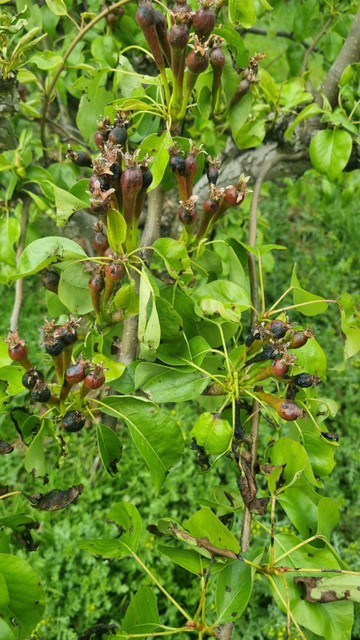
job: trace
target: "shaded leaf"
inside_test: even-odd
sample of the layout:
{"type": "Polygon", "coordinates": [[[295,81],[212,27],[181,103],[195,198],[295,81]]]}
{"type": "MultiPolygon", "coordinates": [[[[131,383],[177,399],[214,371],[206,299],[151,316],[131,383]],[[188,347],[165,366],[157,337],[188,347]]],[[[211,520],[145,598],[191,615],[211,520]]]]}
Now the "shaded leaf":
{"type": "Polygon", "coordinates": [[[330,180],[335,179],[342,171],[346,166],[350,158],[352,147],[352,138],[350,134],[342,129],[328,129],[317,132],[311,141],[309,149],[310,157],[312,163],[315,169],[322,173],[326,174],[330,180]]]}
{"type": "Polygon", "coordinates": [[[157,600],[152,588],[144,586],[143,585],[132,598],[122,621],[122,630],[123,630],[129,633],[138,633],[149,634],[157,628],[159,624],[159,617],[157,605],[157,600]]]}
{"type": "Polygon", "coordinates": [[[20,558],[7,554],[0,554],[0,594],[2,590],[1,585],[6,589],[6,597],[0,595],[0,611],[1,615],[14,631],[16,640],[28,640],[37,624],[39,623],[43,615],[45,607],[45,595],[36,573],[26,561],[20,558]]]}
{"type": "Polygon", "coordinates": [[[297,277],[296,269],[296,265],[294,265],[291,282],[291,286],[294,287],[292,292],[294,305],[299,305],[296,310],[306,316],[314,316],[322,313],[327,310],[328,305],[321,296],[315,295],[301,288],[300,282],[297,277]]]}
{"type": "Polygon", "coordinates": [[[14,278],[24,277],[33,274],[50,265],[59,262],[87,258],[85,251],[77,243],[64,237],[52,236],[36,240],[26,247],[20,257],[18,264],[18,272],[14,278]]]}
{"type": "Polygon", "coordinates": [[[117,465],[121,459],[123,447],[116,433],[110,428],[101,424],[96,424],[96,428],[97,438],[100,456],[105,469],[110,476],[117,475],[118,471],[117,465]]]}
{"type": "Polygon", "coordinates": [[[102,399],[102,411],[126,422],[133,440],[140,453],[143,457],[150,471],[152,481],[158,490],[161,486],[168,470],[180,460],[184,446],[184,439],[179,425],[168,415],[164,413],[154,404],[143,399],[124,396],[115,396],[102,399]]]}

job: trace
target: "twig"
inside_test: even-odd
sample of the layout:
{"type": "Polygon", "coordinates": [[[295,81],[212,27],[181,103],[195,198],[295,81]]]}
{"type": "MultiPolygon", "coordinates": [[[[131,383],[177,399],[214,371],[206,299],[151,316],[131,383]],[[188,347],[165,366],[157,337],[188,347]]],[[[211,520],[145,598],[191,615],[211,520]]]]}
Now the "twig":
{"type": "Polygon", "coordinates": [[[338,93],[338,84],[341,76],[344,70],[348,65],[359,61],[360,55],[360,9],[359,9],[350,30],[338,55],[327,74],[324,81],[316,95],[316,101],[321,107],[323,104],[323,94],[327,99],[332,107],[336,104],[338,93]]]}
{"type": "Polygon", "coordinates": [[[308,62],[311,55],[315,50],[316,45],[327,31],[334,19],[334,17],[330,16],[318,34],[315,38],[312,43],[308,48],[304,56],[304,57],[300,72],[300,77],[304,74],[307,68],[308,62]]]}
{"type": "Polygon", "coordinates": [[[78,34],[74,39],[64,54],[62,61],[55,73],[44,96],[44,100],[41,118],[40,133],[41,141],[43,149],[44,160],[47,164],[47,157],[45,133],[45,129],[47,116],[47,112],[51,99],[52,94],[60,75],[64,68],[67,60],[76,46],[81,40],[87,32],[91,30],[95,24],[96,24],[109,13],[120,7],[128,2],[128,0],[121,0],[114,4],[105,8],[102,12],[87,24],[78,34]]]}
{"type": "MultiPolygon", "coordinates": [[[[9,330],[12,332],[17,330],[23,297],[23,278],[21,278],[16,281],[15,288],[15,297],[10,322],[9,330]]],[[[26,198],[23,202],[19,242],[16,253],[16,265],[24,249],[26,240],[26,235],[29,217],[30,198],[26,198]]]]}

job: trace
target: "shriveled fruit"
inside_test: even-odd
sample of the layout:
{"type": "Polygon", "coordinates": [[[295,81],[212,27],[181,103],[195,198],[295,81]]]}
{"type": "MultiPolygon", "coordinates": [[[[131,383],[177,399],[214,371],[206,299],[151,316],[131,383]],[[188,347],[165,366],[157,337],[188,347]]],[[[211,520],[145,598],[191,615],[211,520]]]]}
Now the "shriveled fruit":
{"type": "Polygon", "coordinates": [[[25,388],[30,390],[33,389],[38,382],[43,382],[44,380],[44,375],[40,372],[35,369],[36,368],[32,368],[27,370],[24,374],[22,378],[22,383],[25,388]]]}
{"type": "Polygon", "coordinates": [[[49,387],[41,381],[38,381],[35,385],[31,391],[31,396],[35,401],[45,403],[49,401],[51,397],[51,391],[49,387]]]}
{"type": "Polygon", "coordinates": [[[86,420],[86,416],[81,412],[77,410],[73,410],[67,412],[64,416],[61,423],[62,428],[67,432],[77,432],[81,430],[85,425],[86,420]]]}

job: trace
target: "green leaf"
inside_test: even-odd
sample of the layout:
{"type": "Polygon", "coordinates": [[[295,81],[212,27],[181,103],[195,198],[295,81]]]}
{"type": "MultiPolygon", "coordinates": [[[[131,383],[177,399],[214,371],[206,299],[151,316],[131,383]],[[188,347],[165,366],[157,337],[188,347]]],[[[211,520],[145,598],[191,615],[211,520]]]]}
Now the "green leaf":
{"type": "Polygon", "coordinates": [[[126,557],[128,554],[128,552],[118,539],[113,539],[109,539],[89,540],[79,542],[79,547],[82,549],[90,552],[96,556],[107,558],[116,558],[120,559],[126,557]]]}
{"type": "Polygon", "coordinates": [[[84,263],[73,263],[61,271],[60,279],[58,289],[58,297],[61,303],[67,307],[71,313],[78,315],[86,314],[92,311],[93,307],[90,294],[89,283],[89,273],[84,271],[84,263]]]}
{"type": "Polygon", "coordinates": [[[313,165],[319,172],[327,175],[330,180],[334,180],[342,171],[346,166],[350,158],[352,147],[352,137],[348,132],[338,129],[329,129],[320,131],[312,138],[309,149],[310,158],[313,165]]]}
{"type": "MultiPolygon", "coordinates": [[[[169,558],[176,564],[188,571],[202,577],[209,567],[210,563],[210,560],[200,555],[195,551],[191,549],[184,549],[162,545],[158,545],[157,549],[169,558]]],[[[214,566],[213,564],[211,572],[213,575],[214,571],[214,566]]]]}
{"type": "Polygon", "coordinates": [[[24,392],[24,387],[22,384],[22,379],[24,372],[23,368],[19,366],[13,364],[5,366],[0,368],[0,381],[5,383],[6,394],[9,396],[13,396],[24,392]]]}
{"type": "Polygon", "coordinates": [[[228,421],[220,418],[218,415],[206,412],[200,415],[189,435],[190,438],[194,438],[197,444],[205,449],[205,454],[220,456],[226,453],[230,447],[233,433],[233,429],[228,421]]]}
{"type": "Polygon", "coordinates": [[[160,238],[154,243],[153,247],[156,253],[161,256],[164,261],[165,266],[170,276],[175,279],[181,278],[181,280],[184,280],[184,274],[190,278],[192,274],[190,266],[191,262],[186,247],[182,242],[169,238],[160,238]]]}
{"type": "Polygon", "coordinates": [[[126,283],[122,285],[115,295],[114,302],[114,306],[118,309],[124,310],[124,317],[128,317],[138,315],[139,311],[139,297],[135,289],[134,283],[132,282],[130,283],[126,283]]]}
{"type": "MultiPolygon", "coordinates": [[[[193,536],[197,538],[208,538],[209,542],[215,547],[231,551],[236,554],[238,554],[240,550],[239,543],[237,539],[208,507],[203,507],[183,523],[184,528],[193,536]]],[[[199,552],[201,552],[201,548],[199,548],[199,552]]]]}
{"type": "Polygon", "coordinates": [[[65,4],[64,0],[46,0],[46,3],[48,7],[52,13],[58,16],[62,16],[67,15],[67,8],[65,4]]]}
{"type": "Polygon", "coordinates": [[[138,591],[131,600],[121,624],[123,630],[129,633],[141,633],[145,635],[150,634],[157,628],[160,622],[157,605],[157,600],[152,588],[143,586],[138,591]]]}
{"type": "Polygon", "coordinates": [[[308,105],[303,109],[300,112],[297,116],[289,126],[285,132],[285,139],[290,140],[294,131],[300,122],[306,119],[322,113],[324,111],[315,103],[311,103],[313,104],[308,105]]]}
{"type": "Polygon", "coordinates": [[[344,338],[345,336],[344,347],[344,354],[346,359],[347,359],[357,354],[360,350],[360,328],[351,324],[347,322],[346,316],[344,310],[340,308],[341,324],[341,328],[344,338]]]}
{"type": "Polygon", "coordinates": [[[184,446],[184,439],[179,425],[168,415],[164,413],[154,404],[139,398],[134,398],[126,396],[115,396],[103,398],[101,407],[104,412],[126,422],[131,436],[136,446],[149,468],[152,480],[158,490],[163,483],[168,470],[181,459],[184,446]]]}
{"type": "Polygon", "coordinates": [[[296,78],[292,78],[286,82],[281,85],[281,92],[279,100],[281,105],[289,110],[305,102],[313,101],[313,94],[305,90],[305,81],[301,76],[296,78]]]}
{"type": "MultiPolygon", "coordinates": [[[[155,402],[182,402],[197,399],[209,384],[210,378],[203,377],[200,372],[195,371],[191,373],[185,373],[166,367],[162,367],[157,374],[151,377],[143,386],[143,391],[147,394],[149,398],[155,402]]],[[[141,362],[136,373],[138,377],[142,369],[141,362]]]]}
{"type": "Polygon", "coordinates": [[[44,441],[46,436],[45,431],[45,421],[42,426],[30,445],[26,453],[24,465],[26,470],[30,473],[34,474],[36,476],[45,477],[47,472],[47,466],[45,456],[44,445],[44,441]]]}
{"type": "Polygon", "coordinates": [[[88,257],[83,249],[78,244],[71,240],[64,237],[50,236],[33,241],[26,247],[20,257],[18,265],[18,272],[14,278],[20,278],[36,273],[54,263],[65,261],[82,259],[88,257]]]}
{"type": "Polygon", "coordinates": [[[324,351],[315,338],[311,338],[301,349],[296,349],[292,351],[296,356],[296,373],[303,371],[323,378],[327,369],[327,363],[326,356],[324,351]]]}
{"type": "Polygon", "coordinates": [[[126,231],[127,227],[126,222],[122,214],[114,209],[110,209],[107,214],[107,233],[109,244],[113,252],[120,254],[123,252],[122,245],[126,238],[126,231]]]}
{"type": "Polygon", "coordinates": [[[242,560],[236,560],[226,565],[219,574],[216,589],[216,604],[217,618],[216,625],[228,622],[233,622],[240,617],[247,606],[251,595],[254,571],[251,567],[242,560]]]}
{"type": "Polygon", "coordinates": [[[97,120],[99,120],[104,112],[105,107],[110,103],[113,98],[113,94],[104,87],[102,83],[106,81],[106,74],[103,70],[93,72],[93,77],[85,79],[86,83],[83,90],[83,94],[81,97],[76,118],[76,122],[82,136],[86,142],[92,143],[94,134],[97,126],[97,120]]]}
{"type": "Polygon", "coordinates": [[[28,63],[36,65],[39,69],[46,70],[50,70],[55,68],[59,66],[62,62],[62,57],[49,50],[45,50],[47,51],[39,52],[35,53],[28,61],[28,63]]]}
{"type": "Polygon", "coordinates": [[[333,530],[338,524],[340,520],[340,512],[338,504],[330,498],[326,497],[322,497],[318,505],[318,525],[317,534],[327,537],[329,539],[331,534],[333,530]]]}
{"type": "Polygon", "coordinates": [[[138,510],[132,503],[123,501],[115,504],[108,513],[108,520],[116,524],[121,532],[120,538],[119,539],[122,544],[126,544],[132,551],[136,552],[136,551],[142,530],[142,520],[138,510]]]}
{"type": "Polygon", "coordinates": [[[181,316],[177,313],[170,303],[163,298],[156,296],[155,300],[161,332],[161,340],[166,343],[170,341],[179,340],[183,331],[183,325],[181,316]]]}
{"type": "Polygon", "coordinates": [[[143,140],[140,146],[139,159],[142,160],[146,155],[150,155],[149,168],[153,175],[153,180],[149,188],[149,192],[158,186],[162,179],[169,161],[169,154],[168,147],[172,145],[173,141],[170,133],[166,129],[160,136],[156,133],[151,134],[143,140]]]}
{"type": "Polygon", "coordinates": [[[156,307],[154,291],[149,275],[150,272],[143,266],[140,279],[139,302],[138,336],[140,344],[140,353],[146,360],[146,357],[150,358],[154,356],[156,350],[160,343],[161,331],[159,319],[156,307]]]}
{"type": "Polygon", "coordinates": [[[262,142],[264,138],[266,133],[265,122],[265,118],[259,116],[256,120],[252,120],[245,123],[238,131],[235,141],[238,149],[245,149],[258,146],[262,142]]]}
{"type": "Polygon", "coordinates": [[[0,554],[0,575],[1,579],[0,588],[1,593],[1,582],[7,591],[7,595],[6,599],[0,596],[0,612],[6,623],[8,623],[14,629],[16,640],[28,640],[36,626],[40,621],[43,615],[45,607],[45,596],[44,591],[35,572],[25,560],[8,554],[0,554]]]}
{"type": "Polygon", "coordinates": [[[245,68],[248,64],[249,58],[248,52],[245,46],[243,38],[240,35],[231,25],[226,24],[219,27],[215,27],[214,32],[217,35],[221,36],[226,41],[226,45],[232,52],[234,56],[235,60],[237,66],[245,68]]]}
{"type": "MultiPolygon", "coordinates": [[[[351,630],[353,622],[353,606],[351,602],[331,602],[326,604],[320,603],[309,603],[303,597],[303,588],[294,582],[294,577],[303,573],[295,573],[283,574],[281,578],[274,577],[278,589],[285,601],[289,598],[290,609],[298,624],[324,639],[329,640],[349,640],[351,636],[351,630]],[[285,592],[284,579],[287,587],[285,592]]],[[[291,534],[280,534],[275,537],[275,558],[279,557],[285,552],[290,552],[287,556],[282,558],[278,564],[307,569],[307,573],[311,573],[311,568],[322,569],[337,569],[341,568],[334,554],[327,548],[318,548],[309,544],[304,545],[302,539],[291,534]]],[[[270,588],[276,601],[283,611],[284,607],[270,583],[270,588]]],[[[315,577],[320,577],[317,572],[315,577]]]]}
{"type": "Polygon", "coordinates": [[[266,1],[268,0],[259,0],[261,5],[265,10],[269,11],[273,10],[273,7],[266,1]]]}
{"type": "Polygon", "coordinates": [[[256,14],[254,0],[229,0],[229,16],[230,20],[233,24],[237,26],[241,26],[245,28],[249,28],[253,26],[256,20],[256,14]]]}
{"type": "Polygon", "coordinates": [[[296,265],[294,265],[291,282],[291,286],[294,287],[292,293],[294,305],[304,305],[296,308],[303,315],[311,317],[325,312],[328,306],[326,302],[323,302],[324,299],[320,296],[315,295],[301,288],[300,282],[297,277],[296,269],[296,265]],[[312,304],[303,304],[305,303],[314,303],[312,304]]]}
{"type": "Polygon", "coordinates": [[[308,602],[312,602],[326,603],[344,600],[356,602],[360,602],[360,575],[335,575],[330,577],[294,577],[294,583],[303,585],[305,589],[305,597],[308,602]]]}
{"type": "Polygon", "coordinates": [[[253,101],[253,95],[249,92],[241,98],[237,104],[230,110],[229,115],[229,120],[231,128],[232,135],[236,144],[242,139],[242,134],[241,129],[245,124],[251,112],[253,101]]]}
{"type": "Polygon", "coordinates": [[[268,481],[270,491],[279,492],[290,486],[297,480],[304,470],[308,461],[306,451],[301,444],[287,437],[282,437],[271,447],[270,454],[271,464],[283,467],[281,489],[276,488],[278,481],[278,474],[273,476],[273,471],[270,475],[268,481]]]}
{"type": "Polygon", "coordinates": [[[58,226],[64,225],[68,220],[70,216],[77,211],[88,207],[89,203],[81,200],[72,194],[68,191],[53,185],[53,188],[55,199],[57,222],[58,226]]]}
{"type": "Polygon", "coordinates": [[[217,280],[199,287],[193,294],[193,299],[195,302],[195,312],[200,316],[221,318],[226,321],[235,322],[239,322],[241,317],[241,312],[252,307],[247,291],[235,283],[223,280],[217,280]]]}
{"type": "Polygon", "coordinates": [[[115,476],[118,472],[117,465],[121,459],[123,447],[116,433],[110,428],[104,425],[96,423],[96,430],[100,457],[105,469],[110,476],[115,476]]]}
{"type": "Polygon", "coordinates": [[[95,353],[92,359],[93,363],[98,364],[103,364],[105,371],[104,370],[106,384],[111,382],[120,378],[126,369],[126,365],[120,362],[115,361],[101,353],[95,353]]]}

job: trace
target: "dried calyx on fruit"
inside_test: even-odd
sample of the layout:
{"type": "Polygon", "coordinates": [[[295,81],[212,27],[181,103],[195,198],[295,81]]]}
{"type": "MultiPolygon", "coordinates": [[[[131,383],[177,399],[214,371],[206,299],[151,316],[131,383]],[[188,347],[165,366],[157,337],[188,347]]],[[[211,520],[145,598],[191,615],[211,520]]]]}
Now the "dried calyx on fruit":
{"type": "Polygon", "coordinates": [[[197,237],[200,238],[207,235],[219,210],[220,203],[222,199],[223,193],[223,189],[217,188],[214,184],[210,183],[209,192],[209,197],[203,201],[203,212],[199,227],[197,233],[197,237]]]}
{"type": "Polygon", "coordinates": [[[89,370],[84,379],[81,387],[80,392],[81,397],[85,397],[87,393],[92,390],[95,390],[103,386],[105,382],[105,376],[103,364],[99,364],[95,364],[93,369],[89,370]]]}
{"type": "Polygon", "coordinates": [[[109,300],[112,294],[116,290],[117,286],[126,275],[126,271],[124,263],[121,259],[117,259],[105,266],[105,286],[103,298],[103,305],[105,306],[109,300]]]}
{"type": "Polygon", "coordinates": [[[236,105],[239,101],[250,89],[251,85],[255,84],[259,82],[258,77],[258,69],[259,63],[267,56],[263,53],[255,53],[253,57],[249,61],[248,66],[241,73],[242,79],[238,85],[232,98],[229,105],[229,109],[236,105]]]}
{"type": "Polygon", "coordinates": [[[92,160],[90,156],[90,155],[85,152],[81,151],[75,151],[71,149],[70,144],[66,152],[66,157],[71,159],[72,162],[78,166],[83,167],[92,167],[92,160]]]}
{"type": "Polygon", "coordinates": [[[174,22],[177,18],[177,16],[185,16],[185,21],[188,27],[190,28],[192,21],[194,13],[189,5],[188,5],[186,0],[177,0],[174,5],[172,9],[172,21],[174,22]]]}
{"type": "Polygon", "coordinates": [[[207,39],[211,34],[215,26],[216,20],[216,14],[212,8],[213,4],[214,4],[213,0],[200,0],[201,7],[194,13],[192,21],[192,25],[197,36],[203,41],[207,39]]]}
{"type": "Polygon", "coordinates": [[[178,217],[181,223],[186,226],[192,225],[196,221],[198,213],[195,207],[196,202],[198,198],[197,196],[191,196],[188,200],[180,201],[180,205],[178,211],[178,217]]]}
{"type": "Polygon", "coordinates": [[[270,335],[273,339],[279,339],[284,338],[288,330],[291,329],[291,325],[287,322],[283,322],[283,321],[279,319],[275,319],[266,324],[264,328],[266,334],[270,335]]]}
{"type": "Polygon", "coordinates": [[[289,348],[294,349],[300,348],[306,344],[308,339],[316,337],[313,330],[309,327],[304,330],[300,330],[294,331],[289,332],[289,348]]]}
{"type": "Polygon", "coordinates": [[[90,206],[93,212],[97,214],[106,214],[111,205],[111,196],[115,191],[114,187],[106,190],[107,191],[102,191],[99,179],[95,179],[93,187],[93,191],[91,193],[90,206]]]}
{"type": "Polygon", "coordinates": [[[51,398],[51,391],[50,389],[43,381],[39,380],[38,383],[37,381],[31,391],[31,396],[35,401],[44,403],[48,402],[51,398]]]}
{"type": "Polygon", "coordinates": [[[24,340],[20,338],[17,330],[10,332],[8,336],[5,340],[8,345],[8,354],[11,360],[16,363],[20,365],[27,370],[32,368],[33,366],[28,358],[28,349],[24,340]]]}
{"type": "Polygon", "coordinates": [[[29,390],[33,389],[38,382],[44,382],[44,377],[43,373],[39,371],[34,367],[31,367],[33,368],[27,370],[24,374],[22,378],[22,383],[25,388],[29,390]]]}

